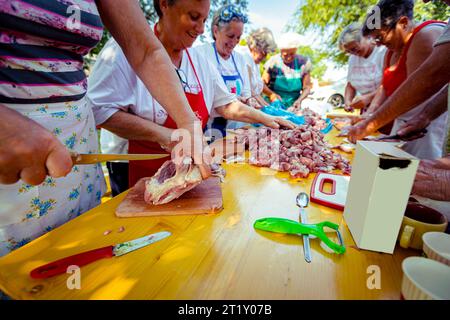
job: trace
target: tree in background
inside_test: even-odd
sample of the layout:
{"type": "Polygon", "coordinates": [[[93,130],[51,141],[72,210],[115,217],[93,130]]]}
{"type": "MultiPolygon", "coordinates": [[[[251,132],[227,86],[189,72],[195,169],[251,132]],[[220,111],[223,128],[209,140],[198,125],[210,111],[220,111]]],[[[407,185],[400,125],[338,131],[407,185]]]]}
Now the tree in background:
{"type": "MultiPolygon", "coordinates": [[[[320,43],[321,51],[326,52],[326,56],[331,59],[339,65],[343,65],[347,63],[348,57],[338,49],[337,42],[340,34],[345,27],[351,23],[356,22],[363,22],[368,11],[378,1],[368,0],[361,0],[357,1],[351,0],[302,0],[299,9],[296,14],[298,23],[292,27],[300,33],[312,32],[321,35],[320,43]]],[[[450,15],[450,9],[443,1],[435,1],[426,4],[421,0],[417,0],[415,6],[415,17],[416,21],[423,21],[433,19],[446,21],[450,15]]]]}
{"type": "MultiPolygon", "coordinates": [[[[226,4],[233,4],[239,7],[243,13],[248,11],[248,0],[211,0],[211,9],[209,15],[208,21],[210,21],[215,11],[222,6],[226,4]]],[[[103,37],[97,46],[93,49],[90,52],[85,58],[85,69],[88,71],[95,60],[95,58],[101,50],[110,37],[109,32],[105,29],[103,33],[103,37]]],[[[139,0],[142,9],[145,16],[148,21],[154,23],[157,19],[157,15],[153,5],[153,0],[139,0]]],[[[205,33],[210,32],[210,26],[207,21],[205,33]]],[[[200,40],[204,40],[204,35],[202,35],[200,40]]]]}

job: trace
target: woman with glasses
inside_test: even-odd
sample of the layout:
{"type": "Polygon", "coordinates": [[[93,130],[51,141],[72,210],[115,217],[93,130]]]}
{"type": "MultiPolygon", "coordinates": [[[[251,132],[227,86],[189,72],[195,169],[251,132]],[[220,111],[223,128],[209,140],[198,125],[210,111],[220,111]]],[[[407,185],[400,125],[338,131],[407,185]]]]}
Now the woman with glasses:
{"type": "MultiPolygon", "coordinates": [[[[262,124],[272,128],[283,126],[294,128],[293,124],[288,121],[268,115],[247,106],[238,101],[235,95],[229,92],[216,68],[211,61],[206,60],[198,51],[190,48],[199,35],[203,33],[210,6],[210,0],[178,0],[172,1],[154,0],[154,5],[160,20],[154,25],[154,31],[170,57],[172,66],[176,71],[192,109],[201,122],[200,130],[204,129],[212,111],[227,119],[262,124]]],[[[89,80],[88,100],[93,110],[97,125],[120,137],[123,151],[128,143],[128,153],[164,153],[173,147],[171,137],[177,126],[164,107],[153,97],[133,71],[120,48],[114,40],[110,40],[100,53],[89,80]]],[[[129,161],[129,187],[133,186],[140,178],[153,176],[166,159],[147,161],[129,161]]],[[[165,80],[165,74],[151,80],[157,83],[165,80]]],[[[164,93],[171,96],[171,91],[164,93]]]]}
{"type": "Polygon", "coordinates": [[[300,110],[302,101],[309,95],[312,86],[310,77],[311,63],[309,59],[298,54],[297,51],[301,44],[300,34],[292,33],[287,33],[282,35],[278,45],[280,53],[270,58],[266,63],[264,67],[263,80],[269,88],[281,97],[286,108],[293,107],[293,111],[300,110]]]}
{"type": "MultiPolygon", "coordinates": [[[[251,96],[250,80],[248,74],[244,57],[233,49],[238,45],[244,29],[244,24],[248,22],[248,18],[235,5],[227,5],[218,9],[214,14],[211,25],[212,38],[214,39],[214,43],[207,43],[194,49],[202,53],[205,58],[213,63],[219,72],[229,92],[236,95],[241,101],[246,102],[251,96]]],[[[207,127],[217,130],[219,130],[222,136],[226,136],[226,128],[233,128],[239,125],[236,123],[228,123],[227,119],[214,114],[207,127]]]]}
{"type": "MultiPolygon", "coordinates": [[[[388,50],[385,58],[382,85],[373,100],[367,112],[369,114],[376,110],[383,102],[397,90],[400,86],[428,57],[433,49],[433,45],[443,32],[447,23],[436,21],[428,21],[421,23],[416,23],[413,19],[414,0],[381,0],[377,5],[379,10],[375,10],[376,15],[379,11],[380,29],[373,25],[374,17],[370,13],[366,18],[362,31],[363,36],[372,38],[377,44],[386,46],[388,50]]],[[[447,112],[431,123],[427,128],[428,132],[424,137],[407,143],[404,148],[408,152],[421,159],[433,159],[441,156],[445,133],[445,127],[447,120],[447,112]]],[[[400,116],[394,122],[391,131],[386,133],[395,134],[402,124],[420,114],[427,102],[400,116]]]]}
{"type": "Polygon", "coordinates": [[[269,97],[272,101],[281,100],[281,97],[271,90],[267,86],[262,79],[260,69],[260,63],[266,58],[269,53],[273,53],[277,47],[272,32],[266,28],[261,28],[251,32],[246,40],[247,44],[246,46],[237,46],[235,50],[244,56],[247,66],[247,71],[250,67],[251,75],[249,73],[251,92],[252,96],[258,101],[258,107],[264,106],[269,104],[261,97],[263,93],[269,97]]]}
{"type": "Polygon", "coordinates": [[[376,46],[374,42],[369,39],[362,36],[361,32],[362,24],[354,23],[345,28],[340,35],[338,42],[340,49],[350,55],[348,63],[348,70],[347,83],[345,91],[345,110],[350,112],[354,109],[361,109],[361,113],[363,113],[374,97],[381,83],[383,72],[383,66],[386,49],[384,46],[376,46]]]}

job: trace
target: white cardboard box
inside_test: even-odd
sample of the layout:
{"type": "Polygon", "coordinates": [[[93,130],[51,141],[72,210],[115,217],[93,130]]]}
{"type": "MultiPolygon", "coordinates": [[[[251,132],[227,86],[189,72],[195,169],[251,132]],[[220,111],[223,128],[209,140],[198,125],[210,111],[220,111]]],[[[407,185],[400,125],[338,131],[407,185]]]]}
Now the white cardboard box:
{"type": "Polygon", "coordinates": [[[395,143],[368,141],[359,141],[357,144],[344,212],[344,218],[358,248],[387,253],[393,253],[404,214],[412,187],[419,162],[417,158],[396,147],[395,143]]]}

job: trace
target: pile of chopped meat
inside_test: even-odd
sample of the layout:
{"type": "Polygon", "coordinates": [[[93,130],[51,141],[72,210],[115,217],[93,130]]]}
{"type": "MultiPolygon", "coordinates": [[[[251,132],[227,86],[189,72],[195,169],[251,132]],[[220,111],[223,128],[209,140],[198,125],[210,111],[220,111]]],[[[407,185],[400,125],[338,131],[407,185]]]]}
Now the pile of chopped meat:
{"type": "Polygon", "coordinates": [[[236,140],[240,143],[245,142],[248,146],[250,153],[249,163],[258,166],[268,167],[280,171],[288,171],[293,178],[306,178],[312,172],[330,172],[336,169],[342,170],[344,174],[349,174],[351,169],[349,161],[339,154],[332,151],[332,146],[324,141],[324,135],[318,130],[309,126],[304,125],[292,130],[276,130],[267,128],[251,129],[236,129],[236,140]]]}
{"type": "Polygon", "coordinates": [[[308,108],[300,109],[294,107],[290,107],[287,111],[292,112],[299,116],[303,116],[305,120],[305,124],[310,126],[317,130],[321,130],[326,128],[328,125],[326,122],[326,120],[322,118],[319,114],[308,108]]]}

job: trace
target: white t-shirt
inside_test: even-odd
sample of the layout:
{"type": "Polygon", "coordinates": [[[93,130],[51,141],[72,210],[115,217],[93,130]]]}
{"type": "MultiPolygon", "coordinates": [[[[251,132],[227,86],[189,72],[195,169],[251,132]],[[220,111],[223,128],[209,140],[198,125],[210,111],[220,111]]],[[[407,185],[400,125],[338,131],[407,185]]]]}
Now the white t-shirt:
{"type": "Polygon", "coordinates": [[[251,93],[254,95],[259,95],[262,93],[263,89],[263,81],[261,76],[259,64],[257,65],[252,58],[250,50],[248,46],[238,46],[234,49],[238,52],[244,57],[246,64],[245,70],[247,70],[248,66],[250,66],[252,72],[251,83],[250,82],[251,88],[251,93]]]}
{"type": "Polygon", "coordinates": [[[383,46],[376,46],[373,50],[370,56],[366,58],[354,55],[350,55],[348,66],[348,75],[347,80],[356,90],[360,95],[371,93],[377,90],[381,83],[383,75],[384,58],[387,48],[383,46]]]}
{"type": "MultiPolygon", "coordinates": [[[[225,84],[231,93],[232,86],[240,86],[240,95],[238,91],[238,95],[244,98],[249,98],[251,95],[250,82],[247,70],[245,58],[239,53],[235,49],[232,54],[233,57],[234,58],[230,57],[227,60],[223,59],[217,52],[217,57],[212,43],[207,43],[196,47],[192,50],[197,50],[204,56],[206,60],[210,62],[215,66],[218,71],[220,75],[226,76],[230,75],[233,76],[237,75],[237,71],[242,79],[242,83],[239,79],[240,84],[230,83],[225,84]],[[219,63],[216,61],[218,56],[219,63]],[[236,65],[233,62],[233,58],[236,65]]],[[[223,79],[221,77],[222,83],[224,83],[223,79]]]]}
{"type": "MultiPolygon", "coordinates": [[[[132,69],[121,49],[114,39],[110,39],[100,53],[88,80],[87,102],[92,107],[97,125],[102,124],[114,114],[120,110],[132,113],[161,125],[165,123],[168,113],[151,95],[145,86],[132,69]]],[[[188,49],[200,81],[206,106],[209,112],[217,107],[226,105],[236,100],[236,96],[228,92],[220,75],[212,64],[204,59],[195,49],[188,49]]],[[[186,53],[184,51],[179,74],[186,83],[185,91],[196,94],[201,90],[186,53]]],[[[113,150],[117,152],[123,152],[128,149],[123,145],[128,141],[116,136],[111,138],[112,133],[106,130],[102,130],[101,141],[103,153],[113,150]]]]}

